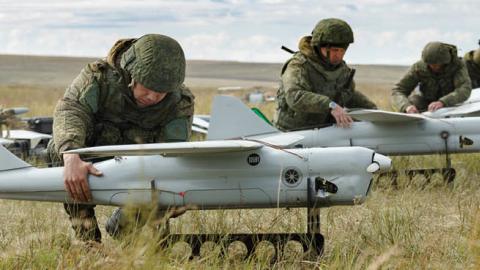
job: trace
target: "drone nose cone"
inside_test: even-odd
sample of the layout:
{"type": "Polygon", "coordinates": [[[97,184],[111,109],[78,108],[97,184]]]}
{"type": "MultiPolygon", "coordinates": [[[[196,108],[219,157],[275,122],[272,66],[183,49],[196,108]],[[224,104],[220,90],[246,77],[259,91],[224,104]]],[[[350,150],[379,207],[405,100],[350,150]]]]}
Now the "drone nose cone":
{"type": "Polygon", "coordinates": [[[372,163],[368,166],[366,170],[370,173],[374,173],[378,171],[386,171],[390,169],[392,161],[391,160],[391,159],[383,155],[376,153],[375,152],[372,163]]]}

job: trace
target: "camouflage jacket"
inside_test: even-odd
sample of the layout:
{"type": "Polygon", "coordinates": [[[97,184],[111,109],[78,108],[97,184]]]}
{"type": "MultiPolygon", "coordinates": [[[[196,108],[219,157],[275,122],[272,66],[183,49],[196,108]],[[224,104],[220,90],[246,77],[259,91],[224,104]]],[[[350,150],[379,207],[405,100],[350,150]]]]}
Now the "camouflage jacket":
{"type": "Polygon", "coordinates": [[[455,55],[454,60],[446,66],[444,72],[437,74],[431,72],[426,63],[421,60],[417,62],[409,69],[407,73],[395,86],[392,91],[392,95],[391,100],[393,109],[397,111],[404,112],[407,107],[411,104],[408,97],[418,85],[421,93],[426,103],[428,104],[434,101],[442,101],[446,107],[451,106],[463,102],[470,96],[471,88],[471,84],[465,64],[455,55]]]}
{"type": "Polygon", "coordinates": [[[87,65],[67,89],[62,99],[58,102],[54,112],[53,137],[48,148],[52,161],[60,161],[60,153],[66,150],[90,146],[164,142],[188,141],[191,131],[191,125],[194,109],[194,98],[191,92],[184,86],[174,92],[170,93],[158,104],[143,108],[138,107],[134,99],[132,91],[128,85],[130,81],[128,74],[119,67],[119,57],[131,43],[127,40],[123,45],[112,49],[107,60],[100,60],[87,65]]]}
{"type": "Polygon", "coordinates": [[[480,86],[480,65],[476,64],[473,60],[473,55],[474,51],[471,51],[466,54],[465,55],[463,59],[466,65],[471,80],[472,86],[472,88],[479,88],[480,86]]]}
{"type": "Polygon", "coordinates": [[[299,47],[300,51],[296,53],[284,64],[281,74],[281,82],[280,87],[277,93],[277,108],[274,120],[275,125],[282,130],[304,129],[309,128],[318,127],[328,123],[333,123],[334,120],[330,114],[329,104],[332,100],[343,107],[354,108],[376,108],[375,104],[365,96],[359,92],[355,91],[355,83],[351,78],[352,70],[343,61],[339,66],[332,70],[328,70],[320,61],[310,45],[311,36],[300,39],[299,47]]]}

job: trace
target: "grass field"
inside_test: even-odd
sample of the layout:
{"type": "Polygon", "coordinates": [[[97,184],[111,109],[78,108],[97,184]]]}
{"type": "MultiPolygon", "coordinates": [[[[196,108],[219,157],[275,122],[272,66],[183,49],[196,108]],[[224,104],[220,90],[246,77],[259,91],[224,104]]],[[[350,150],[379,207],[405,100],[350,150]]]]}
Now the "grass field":
{"type": "MultiPolygon", "coordinates": [[[[454,185],[446,186],[440,176],[434,176],[428,184],[424,177],[409,178],[400,174],[397,187],[393,187],[387,178],[375,179],[373,190],[365,204],[351,207],[333,207],[322,210],[322,232],[325,237],[325,251],[322,257],[302,256],[295,253],[295,248],[291,248],[275,262],[271,263],[267,248],[262,252],[240,261],[233,252],[226,258],[216,256],[215,249],[198,258],[185,260],[185,247],[180,244],[163,248],[158,245],[158,237],[151,226],[146,226],[136,234],[134,239],[118,241],[107,236],[103,227],[113,207],[97,206],[97,215],[104,236],[102,245],[89,248],[75,240],[66,214],[61,204],[11,201],[0,200],[0,269],[231,269],[390,269],[480,269],[480,182],[479,155],[453,155],[453,166],[458,170],[454,185]]],[[[211,232],[300,232],[306,229],[306,209],[272,209],[268,210],[235,210],[191,211],[171,222],[171,231],[178,233],[211,232]]],[[[38,81],[22,81],[23,75],[11,76],[7,84],[0,80],[0,102],[4,107],[17,106],[28,106],[31,110],[29,115],[51,115],[56,101],[63,93],[65,87],[62,83],[44,84],[38,81]]],[[[389,92],[394,80],[400,76],[403,68],[386,67],[385,77],[381,76],[383,67],[369,67],[357,74],[376,74],[383,79],[369,81],[367,75],[358,80],[358,89],[373,99],[381,108],[388,109],[389,92]]],[[[203,72],[201,85],[189,84],[196,96],[196,113],[208,113],[212,97],[217,93],[218,77],[210,78],[203,72]]],[[[414,168],[443,166],[444,156],[394,157],[395,168],[414,168]]],[[[243,78],[227,75],[222,80],[235,80],[238,84],[247,79],[251,79],[266,89],[273,89],[272,81],[264,78],[243,78]]],[[[274,110],[274,104],[263,104],[261,108],[270,118],[274,110]]],[[[219,70],[232,66],[210,67],[219,70]]]]}

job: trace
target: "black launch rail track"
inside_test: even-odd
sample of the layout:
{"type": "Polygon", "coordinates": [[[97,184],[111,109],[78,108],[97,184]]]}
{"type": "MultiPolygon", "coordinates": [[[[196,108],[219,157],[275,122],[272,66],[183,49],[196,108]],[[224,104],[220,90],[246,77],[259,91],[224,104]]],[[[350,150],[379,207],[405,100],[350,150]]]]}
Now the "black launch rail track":
{"type": "Polygon", "coordinates": [[[247,247],[247,254],[244,256],[249,256],[253,254],[258,244],[267,241],[275,247],[277,257],[280,255],[288,241],[294,241],[298,242],[302,245],[304,253],[305,252],[309,251],[321,256],[323,251],[324,241],[323,235],[319,233],[268,233],[264,234],[183,234],[171,234],[167,236],[164,243],[170,243],[185,242],[191,246],[191,257],[196,256],[200,256],[201,245],[207,242],[213,242],[222,245],[222,249],[223,255],[226,255],[227,247],[232,243],[238,241],[242,242],[247,247]]]}

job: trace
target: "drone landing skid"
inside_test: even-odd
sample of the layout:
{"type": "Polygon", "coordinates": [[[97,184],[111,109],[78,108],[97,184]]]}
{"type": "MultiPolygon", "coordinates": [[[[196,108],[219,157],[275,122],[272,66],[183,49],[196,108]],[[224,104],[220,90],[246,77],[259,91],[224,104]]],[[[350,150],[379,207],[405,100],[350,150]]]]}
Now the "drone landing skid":
{"type": "MultiPolygon", "coordinates": [[[[425,185],[430,183],[432,176],[436,174],[441,174],[446,184],[452,184],[456,176],[456,169],[449,167],[444,168],[437,168],[421,169],[405,170],[404,173],[409,179],[410,183],[416,175],[423,175],[425,178],[425,185]]],[[[391,179],[391,183],[393,187],[399,186],[397,180],[398,179],[399,171],[395,170],[379,174],[379,178],[386,177],[391,179]]]]}

